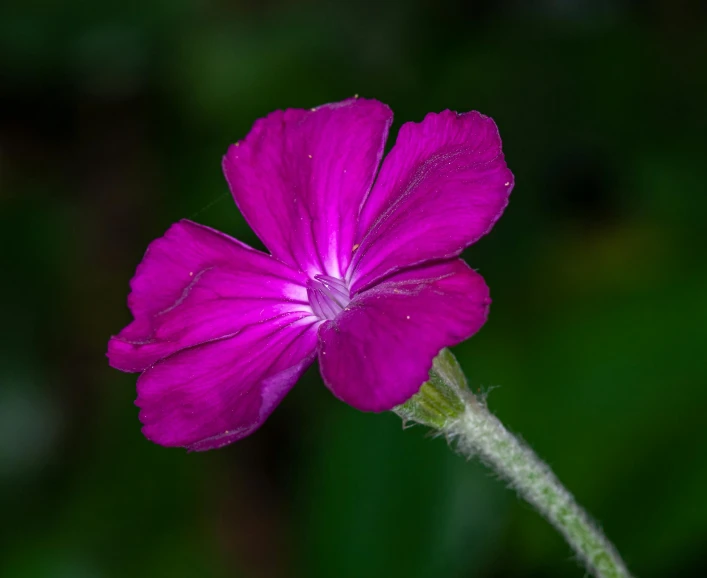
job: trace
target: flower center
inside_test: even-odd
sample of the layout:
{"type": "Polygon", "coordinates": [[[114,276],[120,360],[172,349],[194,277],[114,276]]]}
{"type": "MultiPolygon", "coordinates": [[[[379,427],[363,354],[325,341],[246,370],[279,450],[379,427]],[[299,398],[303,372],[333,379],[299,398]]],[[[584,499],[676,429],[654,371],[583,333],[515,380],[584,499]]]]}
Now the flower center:
{"type": "Polygon", "coordinates": [[[334,319],[350,302],[350,295],[348,286],[343,280],[326,275],[319,274],[315,276],[307,282],[307,292],[309,301],[313,311],[320,319],[334,319]]]}

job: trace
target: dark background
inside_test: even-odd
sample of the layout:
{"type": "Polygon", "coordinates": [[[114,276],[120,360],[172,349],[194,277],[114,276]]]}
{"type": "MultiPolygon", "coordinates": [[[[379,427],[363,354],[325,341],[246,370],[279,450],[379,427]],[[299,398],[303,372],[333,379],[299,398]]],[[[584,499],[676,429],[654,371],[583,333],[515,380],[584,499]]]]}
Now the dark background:
{"type": "Polygon", "coordinates": [[[244,137],[255,119],[282,107],[311,107],[358,93],[390,104],[399,124],[446,108],[481,111],[497,120],[516,185],[509,208],[492,233],[464,255],[485,276],[495,298],[489,323],[475,338],[455,349],[474,387],[491,388],[490,407],[543,456],[578,499],[598,519],[638,577],[707,576],[707,437],[704,424],[707,407],[707,269],[705,265],[707,197],[707,36],[704,2],[679,0],[646,2],[579,0],[453,2],[421,0],[339,2],[168,0],[121,3],[36,1],[3,2],[0,8],[0,220],[2,340],[0,350],[0,575],[14,578],[191,577],[582,577],[569,549],[551,527],[482,466],[464,461],[419,427],[403,431],[396,415],[362,414],[332,398],[314,367],[260,431],[247,440],[211,453],[193,454],[152,445],[139,434],[133,376],[110,369],[104,356],[107,339],[131,319],[125,305],[129,280],[147,244],[180,217],[192,218],[259,246],[228,195],[219,162],[229,143],[244,137]]]}

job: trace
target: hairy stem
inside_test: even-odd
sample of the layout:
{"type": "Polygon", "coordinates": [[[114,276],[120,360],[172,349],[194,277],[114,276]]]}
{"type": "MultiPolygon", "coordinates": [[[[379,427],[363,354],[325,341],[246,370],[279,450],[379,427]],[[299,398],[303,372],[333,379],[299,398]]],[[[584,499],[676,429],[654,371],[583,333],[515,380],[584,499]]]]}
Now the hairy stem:
{"type": "Polygon", "coordinates": [[[563,536],[589,571],[598,578],[630,578],[630,574],[617,551],[543,461],[526,445],[507,430],[504,426],[468,388],[465,377],[456,359],[448,350],[443,350],[434,362],[429,381],[422,386],[418,394],[394,410],[405,422],[412,421],[431,427],[456,443],[457,450],[468,458],[477,456],[511,485],[519,494],[539,511],[563,536]]]}
{"type": "Polygon", "coordinates": [[[613,546],[560,482],[547,465],[528,447],[506,429],[503,425],[473,394],[469,393],[464,414],[445,428],[448,435],[456,438],[459,451],[468,457],[477,455],[501,476],[524,498],[559,530],[590,572],[600,578],[630,578],[628,570],[613,546]]]}

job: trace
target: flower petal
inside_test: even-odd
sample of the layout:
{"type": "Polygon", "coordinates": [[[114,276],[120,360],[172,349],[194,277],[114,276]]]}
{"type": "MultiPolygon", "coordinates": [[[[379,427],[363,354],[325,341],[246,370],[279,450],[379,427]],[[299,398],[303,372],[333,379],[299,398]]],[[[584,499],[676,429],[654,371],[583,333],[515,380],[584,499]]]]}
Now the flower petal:
{"type": "Polygon", "coordinates": [[[142,371],[157,360],[185,347],[233,333],[250,324],[260,322],[289,311],[311,311],[307,303],[303,276],[270,256],[252,249],[221,233],[188,221],[182,221],[172,226],[165,235],[151,244],[131,283],[132,292],[127,302],[136,319],[109,342],[108,355],[111,365],[125,371],[142,371]]]}
{"type": "Polygon", "coordinates": [[[293,109],[277,111],[258,121],[244,140],[230,147],[223,161],[224,173],[236,202],[247,221],[275,257],[302,270],[311,276],[322,273],[340,278],[351,260],[358,211],[370,188],[381,157],[393,114],[387,106],[375,100],[351,99],[342,102],[329,104],[311,110],[293,109]]]}
{"type": "Polygon", "coordinates": [[[179,446],[198,451],[218,448],[243,438],[255,431],[266,419],[313,360],[317,344],[316,323],[295,312],[267,322],[251,326],[234,335],[185,349],[157,363],[142,374],[138,380],[138,396],[136,403],[141,409],[140,415],[144,435],[153,442],[166,446],[179,446]]]}
{"type": "Polygon", "coordinates": [[[358,248],[348,276],[352,283],[352,292],[360,290],[393,271],[433,259],[444,259],[454,257],[489,231],[504,209],[513,186],[513,175],[507,167],[501,149],[501,140],[493,120],[477,112],[458,114],[448,110],[438,114],[428,114],[422,123],[407,123],[401,127],[396,144],[384,161],[375,184],[361,212],[357,237],[358,248]]]}
{"type": "Polygon", "coordinates": [[[402,403],[414,395],[428,378],[433,359],[442,348],[455,345],[477,332],[486,320],[490,299],[485,281],[462,260],[455,259],[432,265],[415,268],[392,276],[373,288],[358,294],[336,319],[321,326],[319,332],[319,360],[324,381],[337,397],[356,408],[365,411],[384,411],[402,403]]]}

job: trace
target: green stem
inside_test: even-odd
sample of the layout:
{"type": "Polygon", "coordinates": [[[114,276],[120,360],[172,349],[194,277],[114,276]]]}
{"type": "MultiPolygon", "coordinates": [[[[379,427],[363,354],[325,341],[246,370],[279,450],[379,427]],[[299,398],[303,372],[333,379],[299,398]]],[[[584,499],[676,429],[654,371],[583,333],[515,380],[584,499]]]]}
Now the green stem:
{"type": "Polygon", "coordinates": [[[631,576],[616,550],[543,461],[528,447],[506,429],[503,424],[470,393],[465,413],[460,418],[448,426],[446,433],[457,438],[459,451],[468,456],[477,455],[505,479],[525,499],[550,521],[562,534],[591,572],[596,576],[604,578],[623,578],[631,576]]]}
{"type": "Polygon", "coordinates": [[[539,511],[565,538],[589,571],[598,578],[630,578],[629,572],[615,549],[544,462],[528,447],[506,429],[503,425],[467,387],[465,378],[454,356],[447,350],[443,350],[435,360],[430,379],[412,399],[394,410],[406,421],[414,421],[434,428],[456,442],[458,451],[467,457],[478,456],[510,484],[519,494],[539,511]]]}

